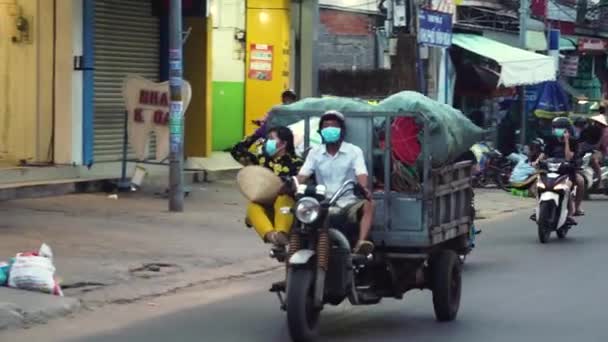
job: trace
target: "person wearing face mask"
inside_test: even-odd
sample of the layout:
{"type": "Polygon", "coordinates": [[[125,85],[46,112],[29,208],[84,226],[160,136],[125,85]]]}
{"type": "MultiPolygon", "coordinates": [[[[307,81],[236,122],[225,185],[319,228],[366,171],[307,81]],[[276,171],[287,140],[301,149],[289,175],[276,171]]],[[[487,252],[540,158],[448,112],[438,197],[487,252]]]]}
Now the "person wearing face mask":
{"type": "Polygon", "coordinates": [[[328,111],[320,118],[319,131],[324,143],[312,149],[309,153],[299,173],[298,180],[302,184],[314,175],[317,184],[326,186],[327,196],[331,197],[346,181],[353,180],[357,182],[365,189],[365,200],[361,200],[353,194],[345,196],[338,201],[337,205],[348,218],[350,222],[359,223],[358,240],[354,249],[355,253],[368,255],[373,251],[374,245],[367,239],[372,226],[373,212],[373,204],[368,186],[368,173],[363,153],[359,147],[344,141],[346,133],[345,119],[343,114],[337,111],[328,111]]]}
{"type": "MultiPolygon", "coordinates": [[[[282,191],[276,199],[272,208],[268,208],[256,203],[249,203],[247,210],[247,219],[259,235],[265,242],[280,246],[285,246],[288,242],[288,234],[293,222],[293,217],[291,213],[286,214],[281,212],[280,208],[289,207],[293,207],[295,201],[286,191],[282,191]],[[275,213],[272,221],[270,212],[275,213]]],[[[274,174],[280,177],[292,177],[296,176],[303,162],[295,153],[293,133],[288,127],[280,126],[268,130],[267,138],[264,143],[263,154],[256,157],[254,163],[267,168],[274,172],[274,174]]]]}
{"type": "MultiPolygon", "coordinates": [[[[552,122],[552,128],[553,136],[546,141],[545,152],[543,158],[553,158],[565,160],[576,165],[578,156],[577,141],[572,135],[573,128],[569,119],[565,117],[557,117],[552,122]]],[[[577,173],[574,167],[570,175],[570,180],[577,185],[577,191],[574,202],[569,207],[569,220],[575,223],[573,216],[581,216],[585,214],[581,207],[582,200],[584,196],[584,181],[581,175],[577,173]]]]}

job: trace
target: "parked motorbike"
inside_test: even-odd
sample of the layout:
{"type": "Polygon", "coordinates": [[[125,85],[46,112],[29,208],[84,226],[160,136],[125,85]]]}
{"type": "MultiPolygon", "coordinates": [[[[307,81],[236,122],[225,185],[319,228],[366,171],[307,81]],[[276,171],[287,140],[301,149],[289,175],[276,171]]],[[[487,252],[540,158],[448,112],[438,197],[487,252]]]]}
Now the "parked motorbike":
{"type": "Polygon", "coordinates": [[[480,188],[484,188],[491,184],[494,184],[501,189],[506,191],[510,191],[509,186],[509,181],[514,165],[514,163],[496,149],[490,149],[490,151],[484,154],[479,162],[480,170],[477,174],[474,175],[472,181],[474,187],[480,188]]]}
{"type": "Polygon", "coordinates": [[[580,173],[582,175],[585,182],[585,199],[589,199],[590,194],[601,194],[608,195],[608,166],[602,166],[600,179],[597,183],[597,185],[594,181],[595,175],[593,168],[591,166],[592,152],[584,154],[582,161],[582,165],[580,173]]]}
{"type": "Polygon", "coordinates": [[[572,227],[572,225],[568,219],[568,210],[569,202],[576,192],[576,185],[571,182],[569,175],[573,167],[569,162],[559,159],[550,159],[540,164],[541,173],[538,178],[537,185],[537,199],[538,203],[536,211],[536,219],[538,231],[538,238],[541,243],[547,243],[552,232],[555,231],[559,239],[564,239],[572,227]]]}

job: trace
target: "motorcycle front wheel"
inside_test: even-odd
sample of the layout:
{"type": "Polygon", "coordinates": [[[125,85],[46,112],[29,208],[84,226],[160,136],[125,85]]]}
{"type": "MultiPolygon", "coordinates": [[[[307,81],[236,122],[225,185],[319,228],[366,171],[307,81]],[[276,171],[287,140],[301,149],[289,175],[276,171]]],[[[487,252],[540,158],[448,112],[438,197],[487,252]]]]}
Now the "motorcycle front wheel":
{"type": "Polygon", "coordinates": [[[551,234],[551,231],[543,227],[543,226],[539,224],[538,227],[538,235],[540,243],[545,244],[548,242],[551,234]]]}
{"type": "MultiPolygon", "coordinates": [[[[547,218],[551,218],[555,217],[555,212],[556,208],[549,202],[542,202],[539,208],[537,220],[538,234],[539,241],[543,244],[548,243],[552,230],[547,227],[549,224],[547,218]]],[[[553,224],[553,222],[550,223],[553,224]]]]}
{"type": "Polygon", "coordinates": [[[287,317],[288,329],[291,337],[294,342],[310,342],[315,340],[318,334],[319,326],[320,310],[314,306],[314,277],[313,270],[304,268],[302,269],[291,269],[289,272],[287,286],[287,317]]]}

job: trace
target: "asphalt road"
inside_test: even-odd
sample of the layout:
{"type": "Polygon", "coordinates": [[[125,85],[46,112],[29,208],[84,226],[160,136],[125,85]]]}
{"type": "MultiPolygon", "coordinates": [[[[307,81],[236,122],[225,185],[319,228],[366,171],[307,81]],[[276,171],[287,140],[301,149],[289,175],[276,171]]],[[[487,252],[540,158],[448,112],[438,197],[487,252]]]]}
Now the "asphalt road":
{"type": "MultiPolygon", "coordinates": [[[[478,246],[465,264],[464,285],[460,313],[456,321],[449,323],[438,323],[434,320],[430,291],[411,291],[403,301],[385,300],[380,305],[354,308],[346,304],[323,311],[321,341],[383,341],[492,342],[497,341],[608,342],[608,263],[608,210],[604,201],[594,201],[586,204],[587,214],[564,242],[554,236],[548,245],[539,245],[534,225],[523,214],[478,224],[483,232],[478,238],[478,246]]],[[[257,292],[249,292],[217,302],[138,323],[117,331],[76,340],[80,342],[111,342],[119,341],[142,342],[164,341],[255,342],[289,341],[284,314],[279,310],[277,300],[265,289],[281,273],[248,281],[261,289],[257,292]]]]}

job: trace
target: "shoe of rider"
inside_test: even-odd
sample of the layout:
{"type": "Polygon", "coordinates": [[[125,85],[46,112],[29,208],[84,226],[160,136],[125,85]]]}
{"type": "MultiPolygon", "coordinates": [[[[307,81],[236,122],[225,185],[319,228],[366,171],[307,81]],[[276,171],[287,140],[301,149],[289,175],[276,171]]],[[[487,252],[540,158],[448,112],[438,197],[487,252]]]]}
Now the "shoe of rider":
{"type": "Polygon", "coordinates": [[[372,253],[374,249],[374,246],[372,242],[364,240],[359,240],[361,241],[358,241],[356,246],[354,250],[354,253],[366,256],[372,253]]]}
{"type": "Polygon", "coordinates": [[[287,234],[280,232],[273,231],[265,235],[265,240],[270,243],[276,246],[282,247],[287,245],[289,242],[287,234]]]}

